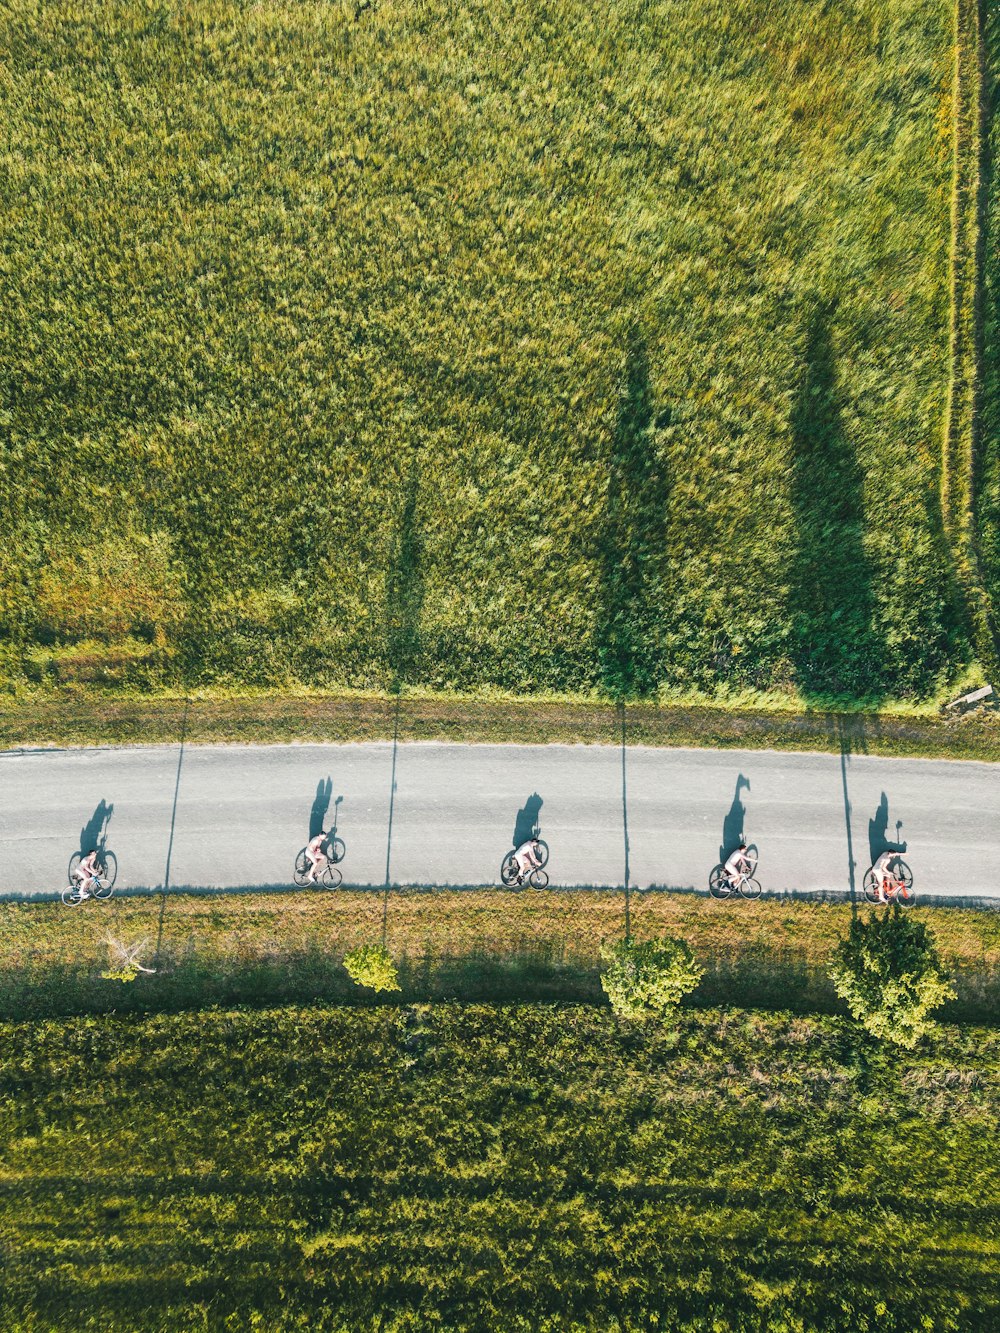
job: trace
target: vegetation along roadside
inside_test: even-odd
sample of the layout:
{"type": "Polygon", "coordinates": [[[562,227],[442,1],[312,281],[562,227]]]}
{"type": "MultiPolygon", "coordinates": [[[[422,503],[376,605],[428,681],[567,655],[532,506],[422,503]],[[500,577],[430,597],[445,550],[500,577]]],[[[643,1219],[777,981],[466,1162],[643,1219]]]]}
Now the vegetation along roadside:
{"type": "Polygon", "coordinates": [[[174,744],[183,737],[191,743],[359,742],[377,740],[430,740],[475,743],[582,743],[621,744],[623,720],[628,744],[828,751],[1000,761],[1000,714],[991,710],[957,714],[909,710],[892,713],[791,710],[750,701],[721,706],[701,702],[657,705],[636,703],[617,708],[606,702],[542,698],[440,696],[406,692],[401,695],[311,693],[139,698],[73,694],[0,703],[0,749],[39,746],[174,744]]]}
{"type": "MultiPolygon", "coordinates": [[[[602,945],[622,939],[625,925],[625,895],[612,891],[534,892],[392,889],[325,892],[173,894],[123,897],[72,913],[54,902],[0,902],[0,1016],[203,1008],[214,1003],[304,1002],[321,997],[333,1002],[371,1003],[376,997],[357,990],[340,964],[347,952],[383,942],[398,968],[404,999],[603,1001],[600,983],[602,945]],[[157,969],[154,975],[141,973],[127,984],[104,977],[120,955],[108,937],[126,950],[138,946],[138,962],[157,969]]],[[[765,900],[722,904],[692,893],[631,893],[628,914],[633,939],[672,936],[685,940],[706,972],[693,999],[697,1005],[728,1003],[817,1012],[843,1012],[826,970],[833,949],[850,931],[849,903],[765,900]]],[[[959,997],[942,1011],[947,1020],[994,1022],[1000,1012],[1000,913],[988,910],[918,907],[917,916],[931,923],[944,961],[955,978],[959,997]]]]}

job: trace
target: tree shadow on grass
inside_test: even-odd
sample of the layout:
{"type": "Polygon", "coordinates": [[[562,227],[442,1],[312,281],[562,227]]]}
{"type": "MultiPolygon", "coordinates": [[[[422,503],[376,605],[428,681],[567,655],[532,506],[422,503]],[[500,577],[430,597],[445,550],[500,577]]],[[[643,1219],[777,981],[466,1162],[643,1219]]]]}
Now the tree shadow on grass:
{"type": "Polygon", "coordinates": [[[835,354],[831,336],[831,306],[817,302],[807,320],[799,386],[791,417],[792,441],[792,499],[798,530],[798,550],[791,570],[793,627],[792,655],[800,688],[807,697],[864,699],[874,703],[882,694],[882,665],[879,644],[874,628],[873,566],[864,546],[863,472],[844,430],[838,400],[835,354]]]}
{"type": "Polygon", "coordinates": [[[385,584],[386,630],[386,650],[393,692],[398,694],[402,687],[413,679],[422,650],[420,626],[424,595],[423,564],[423,540],[417,526],[416,518],[419,489],[419,471],[412,463],[405,482],[403,503],[398,529],[385,584]]]}
{"type": "Polygon", "coordinates": [[[645,339],[635,328],[629,336],[617,422],[611,440],[608,461],[608,492],[598,550],[600,577],[598,621],[595,636],[601,684],[617,700],[653,693],[662,675],[662,606],[666,577],[666,534],[669,494],[665,465],[658,455],[652,438],[653,404],[645,339]]]}

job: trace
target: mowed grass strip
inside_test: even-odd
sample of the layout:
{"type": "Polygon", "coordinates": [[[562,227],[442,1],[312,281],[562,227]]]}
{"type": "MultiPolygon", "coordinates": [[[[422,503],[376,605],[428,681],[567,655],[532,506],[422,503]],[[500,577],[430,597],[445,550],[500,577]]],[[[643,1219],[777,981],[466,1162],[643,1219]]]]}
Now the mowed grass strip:
{"type": "MultiPolygon", "coordinates": [[[[178,894],[115,898],[111,903],[72,911],[56,903],[0,903],[0,1013],[12,1017],[58,1013],[203,1008],[215,1003],[293,1001],[319,997],[365,1004],[376,998],[351,984],[340,960],[351,949],[383,940],[399,966],[407,999],[584,999],[605,1005],[599,982],[602,943],[620,940],[625,930],[625,895],[613,891],[383,890],[344,890],[334,892],[178,894]],[[109,936],[125,946],[140,944],[139,961],[158,970],[127,984],[101,976],[115,965],[109,936]]],[[[686,939],[707,970],[695,1003],[727,1002],[822,1012],[841,1009],[826,975],[828,955],[849,929],[852,909],[845,903],[796,901],[720,902],[689,893],[632,893],[629,897],[629,921],[635,938],[668,935],[686,939]]],[[[1000,1003],[1000,912],[953,908],[917,908],[933,928],[942,954],[956,975],[960,998],[948,1011],[955,1019],[993,1021],[1000,1003]]]]}
{"type": "Polygon", "coordinates": [[[381,740],[535,744],[550,743],[622,744],[623,732],[627,744],[840,752],[1000,761],[1000,714],[994,708],[971,712],[841,712],[774,707],[755,699],[735,700],[723,707],[691,702],[659,705],[632,703],[622,710],[599,700],[498,697],[478,698],[446,695],[326,694],[298,692],[285,694],[140,698],[75,692],[47,698],[36,696],[0,704],[0,750],[24,747],[153,744],[199,743],[262,744],[302,741],[339,743],[381,740]]]}
{"type": "Polygon", "coordinates": [[[948,266],[952,128],[952,9],[942,0],[694,0],[475,4],[398,0],[379,5],[195,2],[170,11],[127,0],[91,7],[15,0],[0,17],[5,62],[0,223],[0,365],[7,385],[0,438],[0,631],[6,682],[388,687],[401,678],[438,688],[564,691],[776,688],[796,697],[931,696],[973,657],[940,523],[939,468],[948,368],[948,266]]]}
{"type": "Polygon", "coordinates": [[[963,1333],[997,1327],[997,1199],[1000,1186],[1000,1033],[946,1027],[914,1054],[890,1055],[857,1038],[842,1019],[712,1010],[682,1013],[676,1031],[633,1028],[590,1006],[436,1005],[362,1011],[325,1006],[0,1024],[0,1232],[5,1258],[0,1319],[8,1327],[109,1330],[218,1328],[400,1333],[404,1330],[628,1331],[787,1328],[828,1333],[931,1328],[963,1333]]]}

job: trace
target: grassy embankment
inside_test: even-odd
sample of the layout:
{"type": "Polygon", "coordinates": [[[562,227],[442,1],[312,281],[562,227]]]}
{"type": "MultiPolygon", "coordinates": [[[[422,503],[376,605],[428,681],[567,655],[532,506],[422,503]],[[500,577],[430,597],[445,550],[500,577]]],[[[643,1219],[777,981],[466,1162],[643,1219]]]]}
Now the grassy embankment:
{"type": "MultiPolygon", "coordinates": [[[[349,949],[383,939],[399,966],[405,1000],[586,1001],[605,1004],[599,981],[601,943],[624,934],[625,900],[622,892],[521,893],[499,890],[367,891],[191,895],[122,898],[72,912],[56,903],[0,903],[0,1015],[14,1018],[88,1012],[199,1009],[213,1004],[327,1001],[367,1004],[374,998],[351,984],[339,961],[349,949]],[[101,978],[112,962],[108,933],[127,946],[145,941],[139,960],[159,971],[128,983],[101,978]]],[[[810,1012],[842,1012],[826,975],[826,962],[835,943],[848,932],[851,910],[848,904],[807,902],[718,903],[694,894],[631,893],[628,918],[635,938],[664,934],[684,937],[708,970],[693,1000],[696,1005],[731,1003],[810,1012]]],[[[1000,912],[918,907],[932,924],[943,955],[955,973],[960,996],[944,1013],[953,1021],[995,1022],[1000,1014],[1000,912]]]]}
{"type": "Polygon", "coordinates": [[[0,1327],[27,1330],[237,1330],[414,1333],[430,1329],[567,1333],[786,1329],[881,1333],[981,1333],[1000,1322],[996,1201],[1000,1191],[1000,1035],[991,1030],[946,1028],[913,1055],[893,1056],[857,1038],[841,1019],[688,1010],[674,1032],[627,1030],[593,1007],[442,1006],[369,1010],[318,1007],[0,1024],[0,1242],[4,1255],[0,1327]]]}
{"type": "MultiPolygon", "coordinates": [[[[0,705],[0,749],[42,745],[175,744],[184,736],[189,743],[355,742],[386,739],[494,743],[622,743],[622,712],[606,703],[560,699],[444,697],[409,693],[394,697],[382,694],[327,695],[314,693],[148,698],[79,695],[75,692],[47,698],[38,697],[0,705]]],[[[958,716],[911,710],[899,713],[800,711],[747,701],[726,706],[628,704],[624,710],[625,738],[629,744],[807,750],[1000,761],[1000,716],[994,710],[958,716]]]]}
{"type": "Polygon", "coordinates": [[[632,5],[440,4],[242,6],[204,1],[161,14],[134,0],[73,12],[18,1],[3,11],[5,172],[0,173],[0,361],[7,386],[1,432],[0,671],[8,684],[71,682],[387,689],[399,678],[435,689],[533,691],[779,690],[796,699],[932,698],[975,657],[942,523],[939,480],[949,376],[949,253],[953,131],[951,8],[937,0],[632,5]],[[84,496],[93,519],[74,520],[84,496]]]}
{"type": "Polygon", "coordinates": [[[1000,585],[1000,170],[1000,98],[996,97],[1000,73],[1000,14],[994,6],[984,6],[981,42],[977,52],[984,66],[980,132],[984,141],[977,204],[981,212],[982,226],[979,238],[982,283],[976,310],[982,357],[982,379],[975,384],[979,417],[975,439],[976,527],[980,537],[978,554],[988,586],[1000,585]]]}

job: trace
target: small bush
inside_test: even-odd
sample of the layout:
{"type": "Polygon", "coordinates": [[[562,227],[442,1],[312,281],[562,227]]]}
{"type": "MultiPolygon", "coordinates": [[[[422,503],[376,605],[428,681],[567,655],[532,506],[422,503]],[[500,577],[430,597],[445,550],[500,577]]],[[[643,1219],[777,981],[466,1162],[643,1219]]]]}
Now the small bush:
{"type": "Polygon", "coordinates": [[[857,917],[852,923],[849,936],[837,946],[829,968],[837,994],[846,1001],[853,1017],[874,1037],[911,1049],[933,1026],[930,1013],[956,993],[940,959],[933,936],[924,923],[900,914],[898,906],[893,913],[866,920],[857,917]]]}
{"type": "Polygon", "coordinates": [[[111,969],[104,971],[100,974],[102,979],[127,983],[135,981],[139,974],[139,967],[127,964],[120,967],[111,969]]]}
{"type": "Polygon", "coordinates": [[[615,1013],[620,1017],[636,1019],[654,1016],[667,1017],[675,1010],[682,997],[696,987],[704,972],[685,941],[669,938],[657,938],[639,943],[628,939],[602,951],[602,956],[609,965],[602,975],[601,983],[615,1013]]]}
{"type": "Polygon", "coordinates": [[[344,966],[352,980],[358,985],[367,986],[376,991],[400,991],[397,969],[386,949],[376,945],[359,946],[345,955],[343,960],[344,966]]]}

